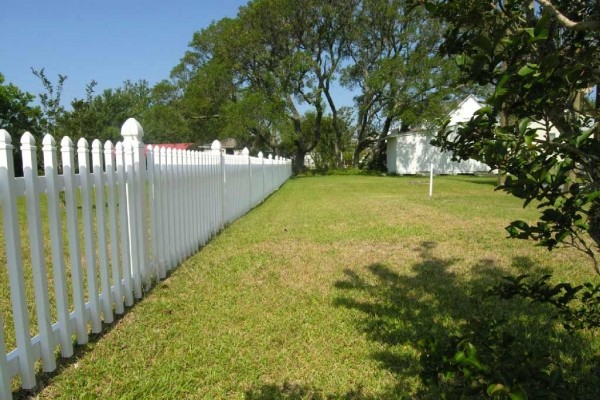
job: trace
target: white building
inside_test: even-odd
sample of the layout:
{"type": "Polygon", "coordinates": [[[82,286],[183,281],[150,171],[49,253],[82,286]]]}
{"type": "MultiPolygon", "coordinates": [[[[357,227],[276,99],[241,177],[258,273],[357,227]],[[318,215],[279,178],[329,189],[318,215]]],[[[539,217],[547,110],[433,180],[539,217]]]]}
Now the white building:
{"type": "MultiPolygon", "coordinates": [[[[433,163],[434,174],[453,174],[483,172],[490,172],[490,167],[480,162],[473,160],[457,162],[451,161],[451,152],[443,152],[438,148],[429,144],[435,134],[436,128],[425,128],[402,132],[393,129],[386,138],[387,148],[387,169],[389,173],[406,174],[428,173],[433,163]]],[[[484,106],[473,95],[469,95],[448,115],[450,122],[448,126],[450,129],[460,123],[470,120],[474,113],[484,106]]]]}

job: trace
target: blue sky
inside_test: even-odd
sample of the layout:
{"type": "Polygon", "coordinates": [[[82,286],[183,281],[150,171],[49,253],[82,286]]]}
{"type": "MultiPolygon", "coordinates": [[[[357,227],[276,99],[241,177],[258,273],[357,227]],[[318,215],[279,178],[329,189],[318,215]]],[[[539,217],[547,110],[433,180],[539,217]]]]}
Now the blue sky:
{"type": "Polygon", "coordinates": [[[40,82],[31,72],[31,67],[38,69],[44,67],[47,76],[55,83],[59,73],[68,76],[64,86],[62,103],[66,106],[75,98],[85,98],[85,85],[93,79],[98,82],[96,93],[104,89],[118,87],[127,79],[134,81],[145,79],[152,85],[161,80],[168,78],[171,70],[184,54],[194,32],[209,25],[211,21],[235,16],[239,7],[246,4],[248,0],[220,0],[216,1],[182,0],[159,1],[123,0],[79,0],[2,0],[0,11],[0,71],[5,77],[6,82],[11,82],[23,90],[37,95],[42,89],[40,82]]]}

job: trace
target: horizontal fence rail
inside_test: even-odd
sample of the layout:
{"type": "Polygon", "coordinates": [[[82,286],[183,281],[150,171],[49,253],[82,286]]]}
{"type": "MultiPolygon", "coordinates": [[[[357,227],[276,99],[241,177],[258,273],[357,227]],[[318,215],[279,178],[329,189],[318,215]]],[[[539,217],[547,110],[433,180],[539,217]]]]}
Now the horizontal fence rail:
{"type": "Polygon", "coordinates": [[[44,137],[41,148],[43,175],[38,175],[38,152],[34,137],[27,131],[21,138],[20,147],[24,176],[15,178],[12,139],[7,131],[0,129],[0,192],[6,269],[0,273],[0,312],[8,315],[0,315],[0,399],[10,399],[17,380],[23,389],[35,389],[37,368],[49,373],[57,368],[56,355],[67,358],[74,354],[74,345],[88,343],[90,333],[99,333],[128,307],[141,298],[157,279],[164,279],[170,271],[195,252],[220,230],[262,202],[291,176],[291,161],[277,157],[250,157],[247,148],[239,155],[223,155],[219,141],[214,141],[210,151],[189,151],[158,145],[143,145],[143,127],[134,119],[128,119],[121,129],[123,141],[117,143],[80,140],[76,143],[64,136],[59,145],[49,134],[44,137]]]}

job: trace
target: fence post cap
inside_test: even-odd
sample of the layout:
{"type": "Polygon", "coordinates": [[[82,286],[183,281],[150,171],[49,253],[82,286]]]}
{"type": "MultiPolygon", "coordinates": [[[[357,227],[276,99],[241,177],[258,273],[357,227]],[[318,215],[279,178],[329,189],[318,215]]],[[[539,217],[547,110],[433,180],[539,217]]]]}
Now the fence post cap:
{"type": "Polygon", "coordinates": [[[268,157],[268,159],[272,160],[273,159],[273,155],[271,154],[269,154],[268,157]]]}
{"type": "Polygon", "coordinates": [[[102,148],[102,145],[100,140],[99,139],[95,139],[92,143],[92,149],[99,152],[102,148]]]}
{"type": "Polygon", "coordinates": [[[42,145],[45,147],[55,147],[56,143],[56,142],[52,135],[48,134],[45,134],[42,140],[42,145]]]}
{"type": "Polygon", "coordinates": [[[77,146],[79,150],[85,149],[87,150],[88,145],[88,141],[84,138],[80,138],[77,142],[77,146]]]}
{"type": "Polygon", "coordinates": [[[243,147],[245,148],[242,151],[242,155],[248,156],[249,155],[249,151],[247,147],[243,147]]]}
{"type": "Polygon", "coordinates": [[[28,131],[26,131],[22,136],[20,142],[23,148],[24,147],[31,146],[35,146],[35,139],[33,135],[28,131]]]}
{"type": "Polygon", "coordinates": [[[74,145],[72,140],[70,137],[66,136],[64,136],[61,141],[61,148],[62,148],[66,149],[73,148],[74,145]]]}
{"type": "Polygon", "coordinates": [[[137,141],[141,142],[144,135],[143,129],[140,123],[134,118],[128,118],[122,126],[121,130],[121,134],[125,140],[129,139],[130,140],[137,141]]]}
{"type": "Polygon", "coordinates": [[[12,140],[8,131],[4,130],[5,129],[0,129],[0,149],[12,149],[12,140]]]}
{"type": "Polygon", "coordinates": [[[258,158],[263,158],[264,156],[262,151],[261,150],[258,154],[258,158]]]}

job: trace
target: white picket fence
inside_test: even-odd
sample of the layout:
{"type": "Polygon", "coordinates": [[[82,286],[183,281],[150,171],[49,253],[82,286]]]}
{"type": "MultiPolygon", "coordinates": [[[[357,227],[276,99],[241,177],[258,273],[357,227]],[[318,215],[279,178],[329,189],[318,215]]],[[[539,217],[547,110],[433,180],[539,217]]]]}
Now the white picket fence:
{"type": "Polygon", "coordinates": [[[0,399],[10,399],[12,379],[19,376],[22,389],[33,389],[36,385],[36,362],[40,361],[44,373],[56,370],[55,353],[59,346],[61,357],[71,357],[74,351],[73,335],[78,344],[86,344],[90,332],[98,333],[118,315],[140,298],[156,279],[164,279],[171,270],[196,251],[221,229],[260,203],[291,176],[291,161],[277,157],[250,157],[246,148],[241,156],[223,155],[218,141],[213,142],[212,150],[208,152],[176,150],[158,146],[144,148],[142,126],[134,119],[128,119],[122,127],[123,143],[93,141],[90,151],[86,139],[80,139],[75,147],[71,139],[65,136],[60,143],[61,165],[57,162],[57,144],[49,134],[42,141],[44,175],[38,176],[36,144],[31,133],[25,133],[21,139],[24,176],[15,178],[11,138],[6,130],[0,130],[0,191],[15,348],[7,353],[4,323],[0,315],[0,399]],[[20,220],[18,202],[26,202],[28,252],[25,258],[21,235],[25,222],[20,220]],[[26,297],[26,285],[34,287],[35,299],[26,297]],[[37,334],[30,333],[32,321],[37,322],[37,334]],[[28,307],[28,301],[34,302],[34,307],[28,307]],[[74,161],[77,152],[77,168],[74,161]]]}

